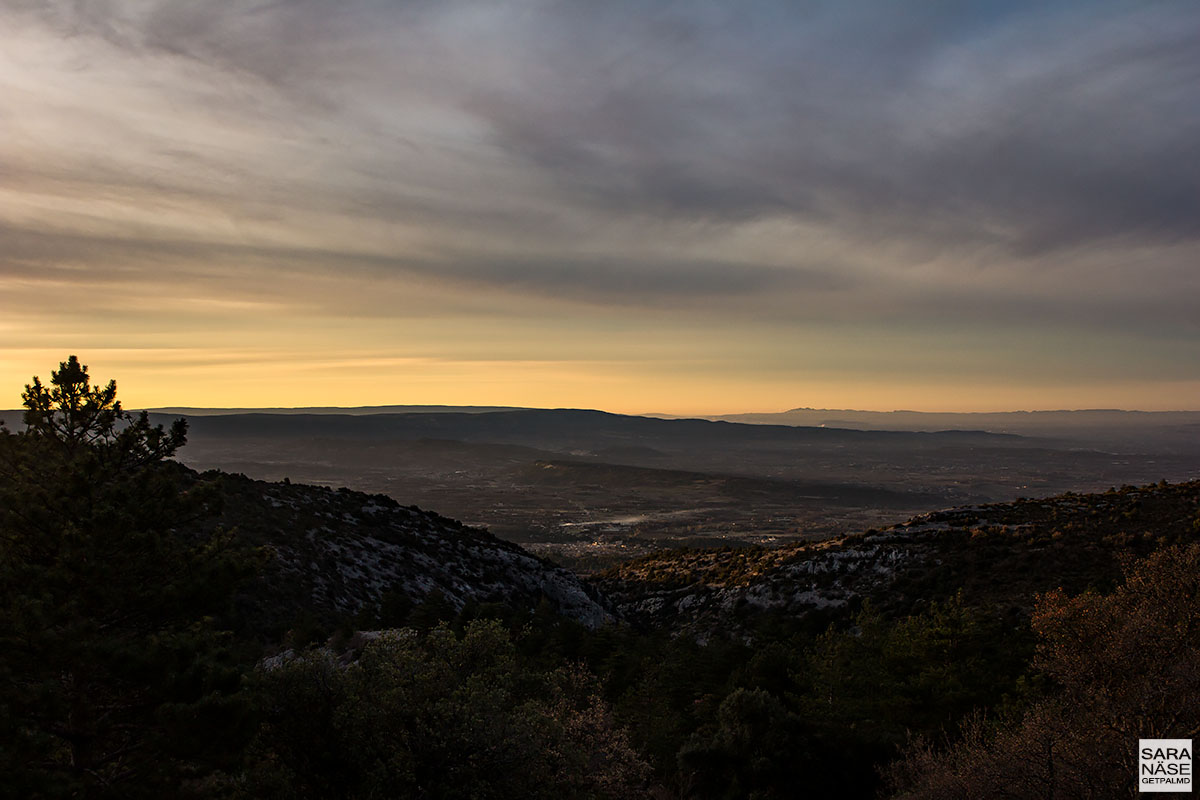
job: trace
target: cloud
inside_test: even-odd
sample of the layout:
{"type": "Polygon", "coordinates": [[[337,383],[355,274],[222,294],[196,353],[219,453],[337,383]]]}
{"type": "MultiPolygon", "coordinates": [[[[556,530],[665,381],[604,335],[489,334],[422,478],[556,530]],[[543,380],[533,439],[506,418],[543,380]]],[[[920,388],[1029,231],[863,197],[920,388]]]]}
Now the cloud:
{"type": "MultiPolygon", "coordinates": [[[[397,215],[424,209],[397,184],[426,181],[455,194],[437,211],[469,210],[474,192],[499,206],[509,185],[543,206],[561,202],[600,219],[622,216],[731,223],[781,216],[827,226],[844,234],[912,240],[930,248],[996,246],[1021,256],[1126,237],[1152,241],[1195,240],[1200,231],[1200,59],[1195,47],[1200,11],[1173,4],[1121,7],[1034,6],[984,18],[938,6],[899,10],[885,4],[849,9],[835,5],[755,3],[735,10],[686,4],[486,3],[346,3],[333,12],[326,2],[233,3],[216,10],[186,3],[48,4],[41,17],[72,42],[91,36],[143,59],[166,54],[244,82],[261,81],[282,96],[261,136],[287,125],[321,128],[357,151],[331,154],[310,143],[333,194],[363,192],[355,213],[382,207],[397,215]],[[461,147],[428,176],[415,166],[457,138],[461,147]],[[459,170],[470,161],[482,167],[474,182],[459,170]]],[[[249,92],[232,108],[252,119],[261,99],[249,92]]],[[[543,235],[535,213],[523,223],[543,235]]]]}
{"type": "Polygon", "coordinates": [[[541,319],[547,339],[575,309],[621,322],[660,309],[663,326],[702,325],[715,318],[750,327],[874,321],[947,330],[960,323],[1107,329],[1179,341],[1194,341],[1200,209],[1200,8],[1172,3],[853,4],[810,2],[699,3],[518,0],[509,3],[376,0],[196,3],[143,0],[0,0],[0,239],[0,280],[22,287],[23,302],[51,307],[47,286],[75,285],[80,302],[116,309],[123,293],[142,298],[182,295],[222,305],[225,320],[245,301],[261,316],[387,317],[408,298],[410,313],[541,319]]]}
{"type": "MultiPolygon", "coordinates": [[[[275,298],[312,313],[396,314],[390,291],[372,296],[360,294],[362,283],[387,279],[407,290],[415,282],[453,292],[488,290],[603,306],[615,303],[668,310],[682,308],[735,308],[739,299],[774,292],[803,292],[818,295],[847,291],[851,281],[830,271],[655,255],[631,258],[531,255],[520,257],[462,251],[436,258],[377,253],[351,248],[336,250],[181,239],[148,239],[17,228],[0,224],[0,235],[7,245],[0,257],[0,277],[35,286],[76,285],[89,291],[127,292],[131,285],[150,288],[161,282],[161,294],[198,293],[213,302],[231,302],[240,296],[264,304],[275,298]],[[349,284],[349,297],[327,291],[313,295],[313,284],[332,272],[349,284]]],[[[50,307],[62,301],[46,291],[44,301],[50,307]]]]}
{"type": "Polygon", "coordinates": [[[934,249],[995,245],[1018,257],[1106,240],[1170,241],[1200,237],[1200,95],[1200,11],[1156,4],[1120,16],[1032,13],[1003,20],[997,28],[939,31],[945,38],[913,37],[912,21],[882,34],[897,18],[883,7],[865,36],[838,28],[839,19],[792,20],[785,36],[763,36],[760,51],[742,59],[744,44],[720,22],[698,29],[684,48],[647,33],[642,49],[658,54],[601,68],[603,57],[587,50],[522,82],[483,95],[474,107],[491,122],[500,146],[545,172],[579,202],[641,214],[737,221],[749,217],[784,215],[872,235],[916,240],[934,249]],[[665,70],[662,49],[673,50],[680,61],[665,70]]]}

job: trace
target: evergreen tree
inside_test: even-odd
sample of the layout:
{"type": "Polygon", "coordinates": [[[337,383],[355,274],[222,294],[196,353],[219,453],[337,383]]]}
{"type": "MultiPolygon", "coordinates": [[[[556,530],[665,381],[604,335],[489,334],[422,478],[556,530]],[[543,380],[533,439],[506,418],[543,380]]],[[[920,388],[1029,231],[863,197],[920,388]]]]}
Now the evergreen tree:
{"type": "Polygon", "coordinates": [[[35,378],[23,393],[25,432],[0,434],[0,732],[0,792],[23,797],[156,797],[181,794],[181,786],[195,785],[229,745],[236,752],[240,675],[228,653],[229,640],[214,629],[212,617],[225,611],[237,578],[250,564],[225,535],[195,537],[180,532],[188,524],[213,513],[215,495],[191,473],[168,459],[186,441],[186,423],[179,419],[169,430],[151,425],[147,414],[125,413],[116,397],[116,382],[93,388],[85,366],[73,355],[52,374],[49,388],[35,378]]]}

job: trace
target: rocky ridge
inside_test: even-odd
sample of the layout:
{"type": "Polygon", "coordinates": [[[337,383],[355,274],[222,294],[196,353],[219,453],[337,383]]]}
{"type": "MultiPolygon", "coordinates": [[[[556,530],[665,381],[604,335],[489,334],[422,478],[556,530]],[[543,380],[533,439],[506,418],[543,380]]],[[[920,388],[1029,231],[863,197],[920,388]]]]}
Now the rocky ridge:
{"type": "Polygon", "coordinates": [[[616,620],[705,640],[717,635],[751,639],[755,627],[771,617],[817,629],[857,611],[865,601],[885,611],[903,614],[960,593],[966,601],[1026,615],[1038,593],[1061,587],[1070,592],[1110,589],[1119,577],[1122,557],[1145,555],[1162,545],[1200,540],[1200,481],[1123,488],[1092,495],[1077,494],[935,511],[887,528],[821,542],[784,546],[665,551],[629,561],[585,581],[569,571],[490,534],[384,496],[289,483],[269,483],[223,473],[206,473],[224,500],[219,525],[237,530],[241,541],[263,547],[272,555],[245,606],[270,611],[257,625],[277,631],[300,612],[343,619],[377,608],[388,594],[414,606],[437,597],[451,613],[471,604],[497,603],[518,611],[546,604],[554,611],[591,629],[616,620]]]}
{"type": "Polygon", "coordinates": [[[1160,545],[1200,540],[1200,480],[1183,483],[1121,488],[1090,495],[1069,493],[1050,498],[959,508],[923,514],[901,524],[829,541],[770,549],[756,547],[663,552],[628,562],[599,575],[594,582],[611,598],[619,614],[635,624],[690,635],[703,640],[715,635],[748,636],[752,627],[769,615],[819,626],[859,608],[866,600],[883,609],[905,614],[928,602],[962,593],[967,601],[1003,608],[1019,616],[1028,612],[1037,593],[1061,587],[1070,592],[1110,588],[1119,577],[1122,557],[1145,555],[1160,545]]]}
{"type": "Polygon", "coordinates": [[[222,502],[219,525],[236,530],[240,541],[265,548],[270,557],[247,605],[271,610],[270,618],[258,624],[277,625],[306,611],[318,616],[345,617],[375,608],[388,592],[416,605],[436,596],[454,611],[470,603],[501,603],[510,607],[532,609],[546,601],[558,613],[593,629],[615,618],[598,593],[570,572],[490,534],[414,506],[403,506],[388,496],[299,484],[261,482],[238,475],[214,473],[222,502]]]}

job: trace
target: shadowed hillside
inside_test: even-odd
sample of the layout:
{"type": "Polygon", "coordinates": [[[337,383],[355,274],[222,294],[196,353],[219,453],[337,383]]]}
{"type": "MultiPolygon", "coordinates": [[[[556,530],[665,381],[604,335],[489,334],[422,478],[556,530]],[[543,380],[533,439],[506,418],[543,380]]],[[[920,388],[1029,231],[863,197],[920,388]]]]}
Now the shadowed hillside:
{"type": "Polygon", "coordinates": [[[1191,478],[1200,470],[1200,453],[1112,452],[1057,440],[971,431],[905,432],[738,424],[700,420],[667,420],[571,410],[375,413],[350,414],[264,413],[191,416],[190,444],[182,457],[193,468],[242,472],[258,479],[295,481],[385,494],[430,508],[448,509],[465,522],[582,569],[593,569],[664,547],[789,543],[849,534],[935,508],[1132,483],[1191,478]]]}
{"type": "Polygon", "coordinates": [[[1121,559],[1144,556],[1162,546],[1200,540],[1200,481],[1114,489],[1101,494],[1069,494],[926,513],[901,524],[823,542],[777,547],[662,552],[622,564],[597,577],[597,583],[615,602],[622,615],[638,624],[707,637],[749,630],[772,616],[802,622],[810,615],[823,620],[858,610],[865,601],[888,613],[909,614],[932,602],[959,596],[967,603],[1005,609],[1019,616],[1027,615],[1038,593],[1060,588],[1070,593],[1111,590],[1121,573],[1121,559]]]}

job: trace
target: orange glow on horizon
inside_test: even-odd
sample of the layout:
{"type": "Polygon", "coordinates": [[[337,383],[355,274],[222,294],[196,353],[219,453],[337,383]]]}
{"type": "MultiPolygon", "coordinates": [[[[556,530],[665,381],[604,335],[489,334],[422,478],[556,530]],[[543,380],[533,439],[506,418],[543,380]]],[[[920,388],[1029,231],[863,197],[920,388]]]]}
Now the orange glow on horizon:
{"type": "MultiPolygon", "coordinates": [[[[1200,397],[1200,382],[1014,385],[959,382],[875,382],[842,378],[740,378],[736,376],[676,374],[655,369],[661,365],[612,362],[506,361],[463,361],[364,355],[341,359],[301,360],[168,351],[79,351],[95,383],[115,379],[125,407],[274,408],[374,406],[381,405],[515,406],[541,408],[592,408],[616,413],[694,415],[777,412],[799,407],[874,411],[981,412],[1097,408],[1152,410],[1188,410],[1188,398],[1200,397]]],[[[27,351],[0,359],[1,407],[19,408],[21,389],[35,374],[45,381],[68,353],[27,351]]]]}

